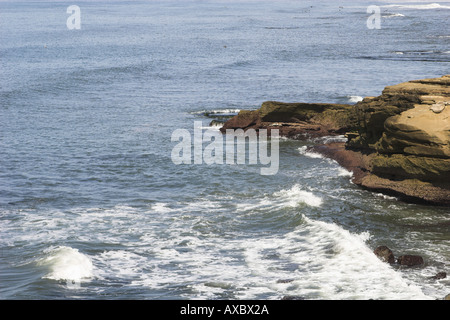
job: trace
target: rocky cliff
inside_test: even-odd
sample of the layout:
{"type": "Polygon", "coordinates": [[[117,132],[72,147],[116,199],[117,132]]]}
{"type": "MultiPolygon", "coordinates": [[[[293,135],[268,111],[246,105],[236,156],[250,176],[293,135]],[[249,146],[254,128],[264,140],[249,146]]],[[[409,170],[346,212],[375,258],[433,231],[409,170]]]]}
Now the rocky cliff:
{"type": "Polygon", "coordinates": [[[314,137],[345,134],[348,142],[314,146],[315,150],[334,159],[354,173],[353,182],[365,188],[397,196],[408,201],[417,201],[432,204],[450,206],[450,74],[439,78],[414,80],[385,88],[380,96],[366,98],[354,105],[314,103],[286,103],[270,101],[263,103],[260,109],[252,111],[242,111],[236,116],[225,123],[221,130],[241,128],[246,129],[280,129],[280,135],[300,139],[306,139],[314,137]]]}

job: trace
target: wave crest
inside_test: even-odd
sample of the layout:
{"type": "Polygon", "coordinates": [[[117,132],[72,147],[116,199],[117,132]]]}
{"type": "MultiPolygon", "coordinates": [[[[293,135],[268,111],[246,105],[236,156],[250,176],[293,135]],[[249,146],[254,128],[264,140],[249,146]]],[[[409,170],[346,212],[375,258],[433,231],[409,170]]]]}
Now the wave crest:
{"type": "Polygon", "coordinates": [[[428,4],[396,4],[386,5],[382,7],[393,7],[407,9],[427,10],[434,9],[450,9],[450,6],[440,5],[442,4],[436,3],[432,3],[428,4]]]}
{"type": "Polygon", "coordinates": [[[38,265],[46,267],[50,270],[44,277],[48,279],[59,280],[75,283],[79,283],[93,276],[93,265],[91,259],[87,256],[81,253],[76,249],[65,246],[60,246],[58,247],[49,249],[47,257],[39,261],[38,265]]]}
{"type": "Polygon", "coordinates": [[[273,194],[284,202],[288,206],[292,207],[296,207],[300,203],[304,203],[310,206],[318,207],[323,203],[322,199],[311,192],[300,189],[302,188],[297,184],[292,187],[293,188],[278,191],[273,194]]]}

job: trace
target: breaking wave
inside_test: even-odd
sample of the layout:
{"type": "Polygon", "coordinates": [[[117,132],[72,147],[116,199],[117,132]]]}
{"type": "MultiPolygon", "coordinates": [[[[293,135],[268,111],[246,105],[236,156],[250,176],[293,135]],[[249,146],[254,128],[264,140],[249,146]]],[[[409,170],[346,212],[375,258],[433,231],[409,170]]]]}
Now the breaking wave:
{"type": "Polygon", "coordinates": [[[311,158],[316,158],[321,159],[325,158],[324,156],[318,153],[311,151],[308,150],[308,146],[301,146],[303,147],[299,147],[298,150],[301,155],[311,158]]]}
{"type": "Polygon", "coordinates": [[[428,4],[397,4],[385,5],[381,7],[393,7],[405,9],[427,10],[434,9],[450,9],[450,6],[442,5],[438,3],[432,3],[428,4]]]}
{"type": "Polygon", "coordinates": [[[93,265],[91,259],[86,255],[81,253],[76,249],[65,246],[60,246],[58,247],[51,248],[46,251],[47,256],[39,261],[37,265],[46,267],[48,271],[44,278],[68,282],[68,284],[80,283],[93,277],[93,265]]]}
{"type": "Polygon", "coordinates": [[[351,95],[353,96],[347,96],[349,102],[351,103],[355,103],[359,102],[363,100],[363,97],[359,96],[351,95]]]}

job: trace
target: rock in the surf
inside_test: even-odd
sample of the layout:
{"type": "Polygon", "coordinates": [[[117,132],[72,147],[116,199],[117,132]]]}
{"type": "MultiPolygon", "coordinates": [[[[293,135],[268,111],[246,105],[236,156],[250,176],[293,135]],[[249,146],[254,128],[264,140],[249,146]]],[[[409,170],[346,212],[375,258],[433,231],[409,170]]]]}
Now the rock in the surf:
{"type": "Polygon", "coordinates": [[[415,255],[403,255],[397,258],[397,263],[404,266],[413,266],[422,265],[424,262],[423,258],[421,256],[415,255]]]}
{"type": "Polygon", "coordinates": [[[386,246],[379,246],[374,250],[374,254],[381,260],[388,263],[392,264],[395,263],[395,257],[392,251],[386,246]]]}

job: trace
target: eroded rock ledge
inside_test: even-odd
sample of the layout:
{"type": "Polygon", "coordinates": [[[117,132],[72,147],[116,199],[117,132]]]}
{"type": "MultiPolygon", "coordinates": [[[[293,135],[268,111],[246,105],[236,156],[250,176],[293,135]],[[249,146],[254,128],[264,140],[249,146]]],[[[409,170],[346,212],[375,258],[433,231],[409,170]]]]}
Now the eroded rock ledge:
{"type": "Polygon", "coordinates": [[[353,182],[367,189],[399,197],[403,200],[438,205],[450,206],[450,74],[439,78],[416,80],[386,87],[379,97],[367,97],[354,105],[315,103],[289,103],[269,101],[263,103],[260,109],[252,111],[243,111],[225,123],[221,129],[222,133],[229,129],[279,129],[280,135],[297,139],[307,139],[316,137],[345,134],[347,142],[314,146],[315,151],[338,161],[341,165],[354,173],[353,182]]]}

